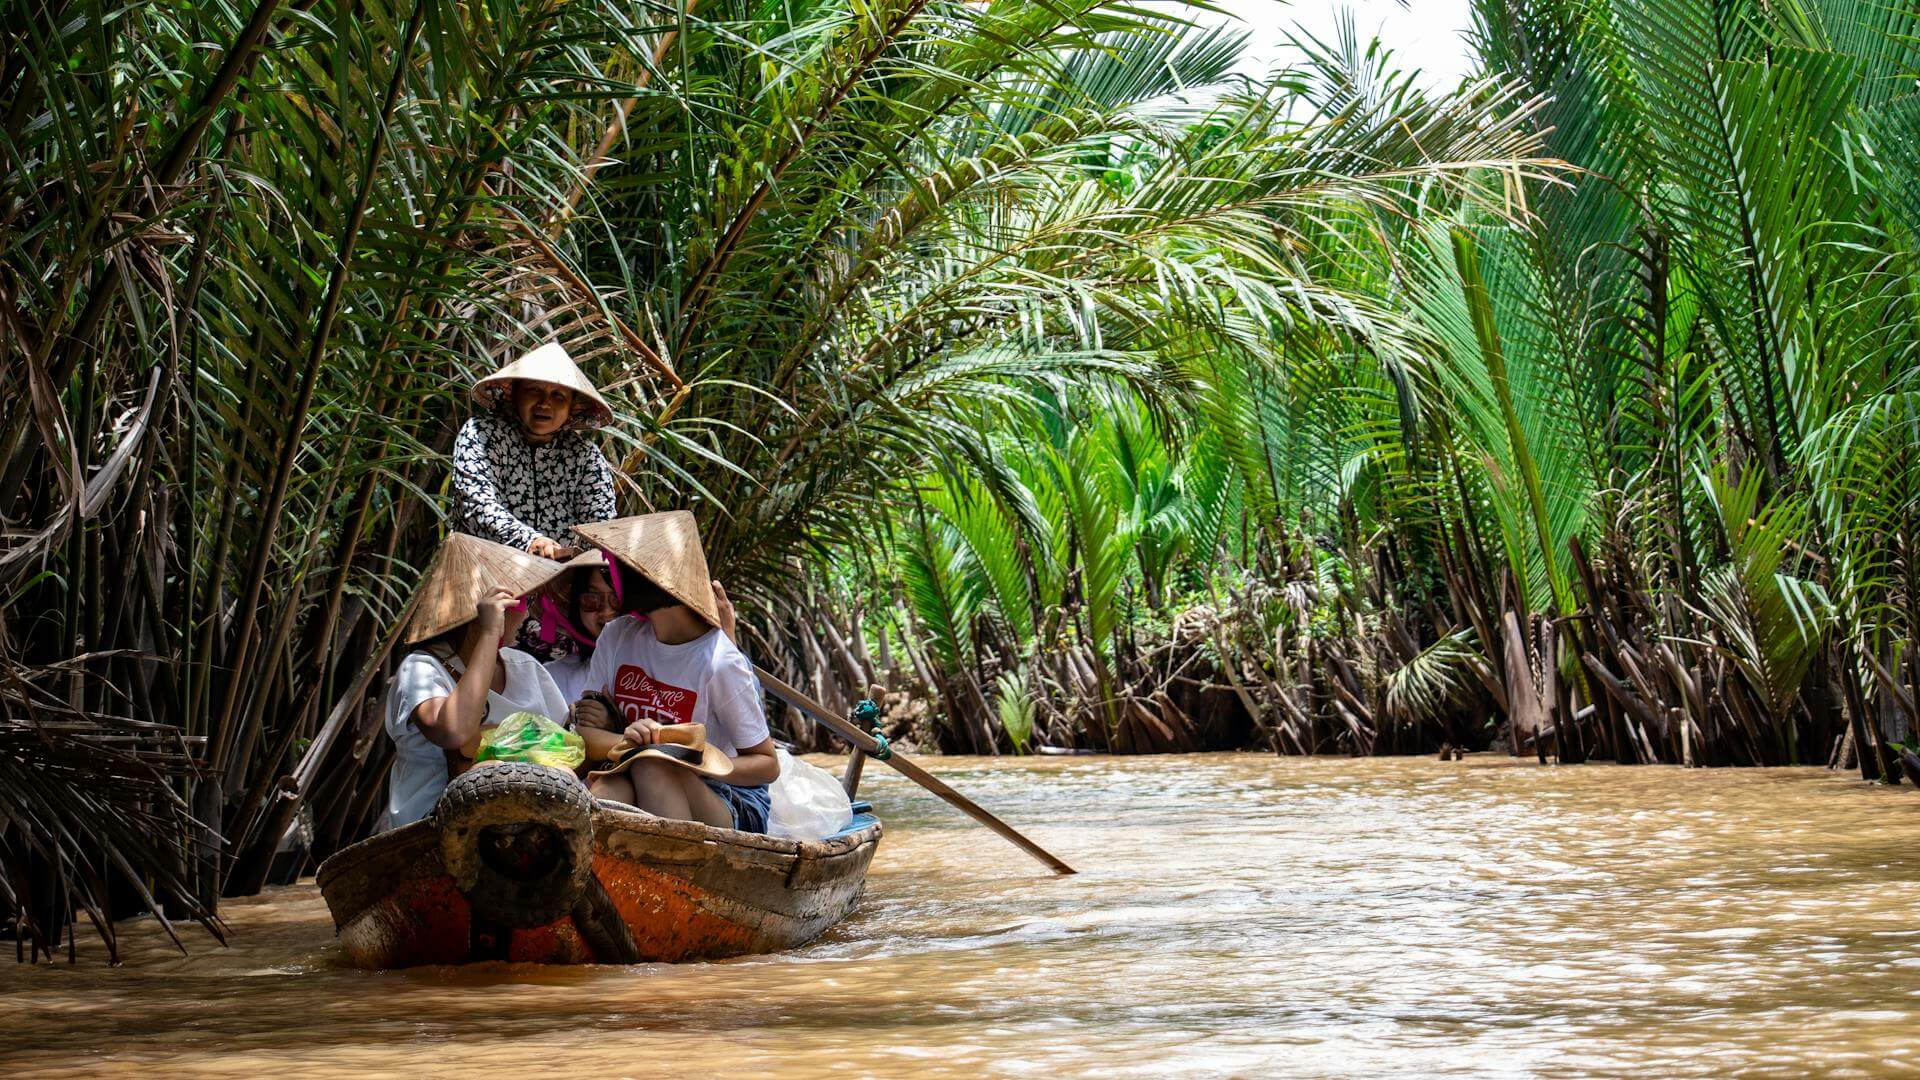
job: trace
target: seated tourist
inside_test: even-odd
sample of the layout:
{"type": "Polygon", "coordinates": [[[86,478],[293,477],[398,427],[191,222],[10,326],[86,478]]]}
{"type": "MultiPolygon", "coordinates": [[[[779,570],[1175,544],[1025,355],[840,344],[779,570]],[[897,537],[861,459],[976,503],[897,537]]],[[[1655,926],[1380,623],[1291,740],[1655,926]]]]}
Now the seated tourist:
{"type": "MultiPolygon", "coordinates": [[[[612,583],[604,556],[595,550],[576,557],[566,564],[568,570],[540,600],[542,633],[568,637],[573,645],[545,664],[567,701],[579,701],[585,693],[588,669],[597,641],[607,623],[618,615],[612,583]]],[[[721,631],[737,643],[735,608],[720,582],[711,584],[721,631]]]]}
{"type": "Polygon", "coordinates": [[[571,649],[555,650],[559,654],[545,665],[568,702],[580,700],[586,690],[587,669],[596,643],[606,624],[618,615],[613,589],[604,558],[597,550],[577,556],[566,564],[567,570],[541,600],[541,625],[543,635],[563,635],[573,643],[571,649]]]}
{"type": "Polygon", "coordinates": [[[505,647],[527,615],[520,597],[541,587],[560,570],[553,562],[457,532],[446,540],[420,586],[421,594],[405,638],[416,645],[402,660],[388,688],[384,703],[384,726],[395,747],[385,827],[391,829],[422,819],[429,813],[450,780],[477,752],[482,730],[524,710],[566,723],[568,702],[540,662],[518,649],[505,647]]]}
{"type": "Polygon", "coordinates": [[[770,802],[768,788],[780,771],[765,717],[759,684],[749,661],[719,628],[722,618],[691,513],[676,511],[580,526],[582,535],[612,557],[611,581],[624,614],[605,625],[588,668],[587,688],[596,697],[576,704],[574,714],[579,728],[603,727],[624,737],[618,768],[590,774],[590,786],[597,796],[636,806],[658,816],[700,821],[718,827],[765,833],[770,802]]]}

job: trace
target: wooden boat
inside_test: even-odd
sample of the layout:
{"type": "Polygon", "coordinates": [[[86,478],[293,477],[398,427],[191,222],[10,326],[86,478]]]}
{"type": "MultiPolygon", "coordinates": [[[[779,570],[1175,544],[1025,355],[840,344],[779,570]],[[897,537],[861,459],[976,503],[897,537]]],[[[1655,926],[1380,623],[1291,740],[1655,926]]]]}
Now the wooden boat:
{"type": "Polygon", "coordinates": [[[591,796],[570,774],[529,763],[487,763],[455,779],[428,818],[345,848],[322,863],[317,879],[349,958],[363,968],[390,968],[494,959],[538,963],[622,963],[711,959],[789,949],[810,941],[845,917],[858,900],[882,830],[866,803],[858,803],[850,827],[820,841],[802,842],[660,818],[591,796]]]}

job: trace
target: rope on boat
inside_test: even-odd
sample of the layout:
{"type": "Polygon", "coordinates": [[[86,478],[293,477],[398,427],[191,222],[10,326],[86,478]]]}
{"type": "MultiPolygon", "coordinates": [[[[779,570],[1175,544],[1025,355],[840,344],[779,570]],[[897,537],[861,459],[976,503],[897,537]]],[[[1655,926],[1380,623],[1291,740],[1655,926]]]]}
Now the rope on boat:
{"type": "Polygon", "coordinates": [[[882,729],[878,704],[870,699],[861,699],[852,710],[852,718],[858,726],[867,729],[867,733],[875,740],[877,747],[868,754],[880,761],[885,761],[892,757],[893,752],[888,739],[882,729]]]}

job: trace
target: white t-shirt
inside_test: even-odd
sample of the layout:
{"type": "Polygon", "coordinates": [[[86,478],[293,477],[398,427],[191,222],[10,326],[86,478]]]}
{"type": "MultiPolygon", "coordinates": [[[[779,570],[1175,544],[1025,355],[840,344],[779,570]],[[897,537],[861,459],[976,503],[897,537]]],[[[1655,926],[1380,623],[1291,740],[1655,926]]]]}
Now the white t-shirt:
{"type": "MultiPolygon", "coordinates": [[[[414,712],[421,703],[452,694],[462,665],[457,656],[444,663],[430,652],[416,651],[405,656],[389,687],[384,707],[384,727],[395,746],[395,758],[389,778],[389,807],[384,828],[391,829],[420,820],[429,813],[450,780],[445,751],[431,742],[413,721],[414,712]]],[[[527,711],[543,715],[563,725],[567,724],[568,704],[544,666],[532,656],[517,649],[502,648],[498,656],[505,673],[504,691],[490,691],[483,726],[495,726],[516,712],[527,711]]]]}
{"type": "Polygon", "coordinates": [[[588,660],[576,651],[550,661],[544,665],[555,682],[563,699],[570,704],[578,702],[589,687],[587,680],[589,668],[588,660]]]}
{"type": "Polygon", "coordinates": [[[705,725],[707,741],[732,757],[737,757],[741,748],[757,744],[770,737],[758,681],[748,660],[723,633],[715,629],[690,642],[671,646],[658,641],[651,624],[634,616],[624,616],[607,623],[598,640],[584,687],[606,693],[617,705],[620,727],[644,717],[666,724],[694,722],[705,725]]]}

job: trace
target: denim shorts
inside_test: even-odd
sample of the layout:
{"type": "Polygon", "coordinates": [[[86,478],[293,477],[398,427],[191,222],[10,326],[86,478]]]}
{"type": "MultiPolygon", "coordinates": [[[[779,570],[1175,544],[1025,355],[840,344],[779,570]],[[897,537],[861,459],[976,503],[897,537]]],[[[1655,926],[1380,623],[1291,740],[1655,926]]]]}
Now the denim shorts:
{"type": "Polygon", "coordinates": [[[768,785],[738,786],[702,776],[703,782],[726,802],[731,812],[735,830],[763,834],[767,833],[770,808],[770,793],[768,785]]]}

